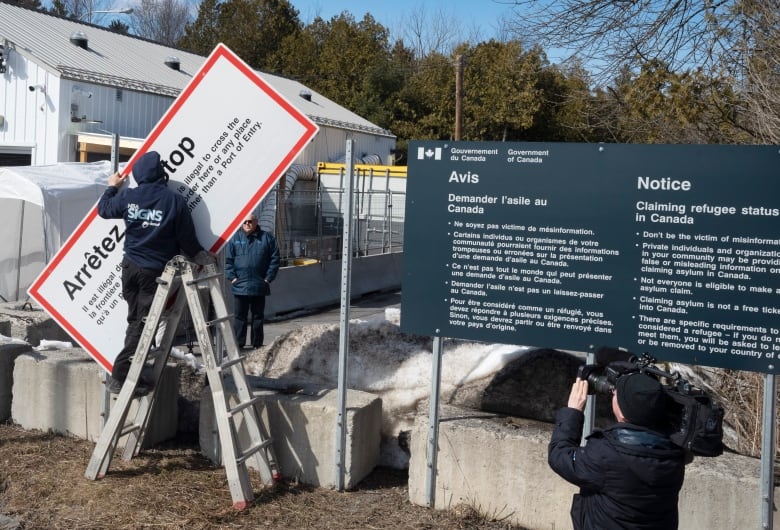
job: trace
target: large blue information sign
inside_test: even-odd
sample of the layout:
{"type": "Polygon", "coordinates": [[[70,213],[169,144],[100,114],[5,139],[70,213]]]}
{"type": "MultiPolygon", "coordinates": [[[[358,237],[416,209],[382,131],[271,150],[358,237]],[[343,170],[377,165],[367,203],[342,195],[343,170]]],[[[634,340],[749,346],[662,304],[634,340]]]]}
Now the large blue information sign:
{"type": "Polygon", "coordinates": [[[430,142],[410,143],[405,226],[402,331],[410,333],[584,351],[603,344],[648,353],[661,360],[773,373],[778,373],[780,352],[780,152],[773,146],[569,144],[553,143],[430,142]]]}

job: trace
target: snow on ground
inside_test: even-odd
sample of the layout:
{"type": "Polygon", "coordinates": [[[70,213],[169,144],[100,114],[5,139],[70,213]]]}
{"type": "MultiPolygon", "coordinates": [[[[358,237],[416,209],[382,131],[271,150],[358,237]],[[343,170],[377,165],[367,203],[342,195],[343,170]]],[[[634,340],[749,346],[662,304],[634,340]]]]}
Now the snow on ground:
{"type": "MultiPolygon", "coordinates": [[[[432,338],[400,333],[400,310],[391,307],[383,314],[369,320],[351,320],[347,387],[375,394],[382,398],[383,416],[383,438],[397,442],[399,435],[411,429],[419,405],[430,396],[433,363],[432,338]]],[[[255,352],[247,361],[247,371],[254,375],[276,378],[288,378],[335,387],[338,383],[338,368],[340,332],[338,324],[317,324],[304,327],[277,338],[270,347],[255,352]]],[[[441,374],[441,400],[446,403],[463,385],[488,384],[493,376],[508,363],[532,348],[527,347],[480,343],[446,339],[443,343],[441,374]]],[[[405,468],[409,456],[391,449],[383,464],[405,468]]],[[[388,452],[388,447],[383,447],[383,454],[388,452]]]]}

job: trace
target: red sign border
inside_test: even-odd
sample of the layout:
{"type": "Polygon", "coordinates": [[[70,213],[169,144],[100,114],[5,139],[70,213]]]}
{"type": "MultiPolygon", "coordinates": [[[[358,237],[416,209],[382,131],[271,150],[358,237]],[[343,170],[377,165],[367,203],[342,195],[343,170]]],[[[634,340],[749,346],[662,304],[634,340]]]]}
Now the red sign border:
{"type": "MultiPolygon", "coordinates": [[[[128,174],[136,160],[145,153],[177,114],[188,99],[219,60],[224,59],[231,63],[275,102],[304,127],[304,133],[251,198],[223,233],[219,235],[215,243],[209,250],[217,253],[240,226],[242,220],[267,193],[318,131],[318,127],[262,79],[255,71],[221,42],[215,48],[198,71],[162,117],[139,149],[133,155],[124,169],[122,174],[128,174]]],[[[97,208],[95,204],[86,216],[44,269],[28,290],[28,294],[34,299],[83,347],[109,372],[112,366],[85,337],[76,331],[62,314],[56,310],[39,291],[42,285],[91,223],[97,216],[97,208]]]]}

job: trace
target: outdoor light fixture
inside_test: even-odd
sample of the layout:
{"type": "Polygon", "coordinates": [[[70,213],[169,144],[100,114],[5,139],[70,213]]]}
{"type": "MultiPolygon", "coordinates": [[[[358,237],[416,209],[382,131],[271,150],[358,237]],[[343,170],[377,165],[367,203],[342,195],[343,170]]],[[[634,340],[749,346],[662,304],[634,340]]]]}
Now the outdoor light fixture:
{"type": "Polygon", "coordinates": [[[74,86],[71,91],[74,95],[75,94],[88,98],[86,99],[90,99],[93,97],[93,93],[89,91],[87,91],[78,86],[74,86]]]}
{"type": "Polygon", "coordinates": [[[98,14],[123,15],[132,14],[134,10],[130,7],[126,7],[126,8],[106,10],[89,10],[85,13],[87,20],[85,21],[92,24],[93,15],[98,14]]]}

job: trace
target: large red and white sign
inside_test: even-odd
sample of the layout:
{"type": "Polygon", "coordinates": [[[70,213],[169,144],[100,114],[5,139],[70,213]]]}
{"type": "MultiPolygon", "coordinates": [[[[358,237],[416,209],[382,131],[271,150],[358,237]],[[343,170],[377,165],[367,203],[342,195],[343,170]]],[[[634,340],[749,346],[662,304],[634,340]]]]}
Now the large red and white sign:
{"type": "MultiPolygon", "coordinates": [[[[194,220],[199,240],[205,248],[217,253],[237,229],[245,216],[256,207],[318,131],[317,126],[265,82],[246,64],[226,47],[220,43],[159,122],[123,171],[130,172],[135,159],[150,150],[159,151],[169,178],[169,187],[185,197],[194,220]]],[[[100,219],[95,206],[27,291],[105,370],[110,371],[116,356],[122,348],[128,308],[121,297],[121,263],[124,239],[124,221],[100,219]]]]}

